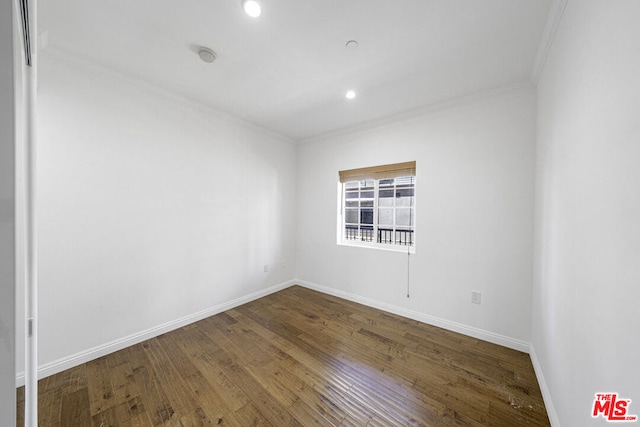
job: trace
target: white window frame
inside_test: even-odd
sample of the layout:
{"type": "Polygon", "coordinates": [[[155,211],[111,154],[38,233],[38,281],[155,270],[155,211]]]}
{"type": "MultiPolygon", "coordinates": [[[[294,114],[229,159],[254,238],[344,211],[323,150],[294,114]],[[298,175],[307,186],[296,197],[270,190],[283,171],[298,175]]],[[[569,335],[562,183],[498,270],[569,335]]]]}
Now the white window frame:
{"type": "MultiPolygon", "coordinates": [[[[407,228],[412,230],[411,237],[412,244],[402,244],[378,242],[378,230],[388,228],[393,230],[391,234],[395,236],[397,228],[403,228],[403,226],[397,226],[396,221],[397,209],[402,207],[396,206],[397,201],[395,194],[398,184],[394,180],[394,186],[388,189],[393,189],[394,193],[393,214],[393,225],[387,226],[378,224],[379,214],[379,199],[380,181],[389,178],[379,177],[359,180],[361,182],[369,180],[373,180],[373,220],[372,229],[373,235],[371,241],[365,241],[358,239],[346,239],[346,230],[348,223],[346,223],[346,214],[347,208],[346,204],[347,182],[354,182],[358,180],[340,182],[338,182],[338,209],[337,232],[337,244],[347,246],[372,248],[407,253],[415,253],[416,247],[416,202],[417,178],[415,172],[413,175],[413,193],[411,205],[406,208],[411,210],[411,225],[407,228]]],[[[360,215],[358,215],[358,225],[361,226],[360,221],[360,215]]],[[[358,206],[358,214],[362,206],[358,206]]],[[[401,178],[403,176],[398,176],[393,179],[401,178]]],[[[361,185],[357,187],[360,189],[361,185]]]]}

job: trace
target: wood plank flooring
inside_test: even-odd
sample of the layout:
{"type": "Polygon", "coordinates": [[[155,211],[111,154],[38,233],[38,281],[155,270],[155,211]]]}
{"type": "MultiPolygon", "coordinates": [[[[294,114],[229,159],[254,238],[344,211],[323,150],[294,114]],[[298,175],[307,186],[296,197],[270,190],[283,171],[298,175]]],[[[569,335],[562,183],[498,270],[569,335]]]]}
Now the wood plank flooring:
{"type": "MultiPolygon", "coordinates": [[[[274,426],[491,426],[550,425],[529,355],[304,288],[295,286],[44,379],[39,382],[39,417],[41,426],[274,426]]],[[[18,392],[18,426],[23,426],[24,391],[22,387],[18,392]]]]}

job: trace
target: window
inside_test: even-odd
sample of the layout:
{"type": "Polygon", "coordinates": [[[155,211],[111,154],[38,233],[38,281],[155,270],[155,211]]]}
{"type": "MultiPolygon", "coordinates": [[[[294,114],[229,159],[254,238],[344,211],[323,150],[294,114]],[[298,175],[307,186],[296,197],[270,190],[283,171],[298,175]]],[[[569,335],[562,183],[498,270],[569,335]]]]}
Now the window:
{"type": "Polygon", "coordinates": [[[355,244],[365,246],[410,249],[415,246],[415,162],[403,163],[343,171],[339,172],[341,203],[339,241],[346,244],[355,244]]]}

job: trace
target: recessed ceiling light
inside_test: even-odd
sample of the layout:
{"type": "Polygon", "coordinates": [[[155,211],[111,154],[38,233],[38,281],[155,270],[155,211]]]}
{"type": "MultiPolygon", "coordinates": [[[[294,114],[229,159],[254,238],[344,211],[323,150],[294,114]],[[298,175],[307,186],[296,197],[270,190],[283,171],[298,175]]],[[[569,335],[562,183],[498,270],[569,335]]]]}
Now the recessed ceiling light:
{"type": "Polygon", "coordinates": [[[356,97],[356,92],[354,90],[350,90],[346,92],[345,97],[350,100],[355,99],[356,97]]]}
{"type": "Polygon", "coordinates": [[[200,47],[198,50],[198,54],[201,60],[207,63],[211,63],[214,62],[217,56],[215,52],[212,50],[206,47],[200,47]]]}
{"type": "Polygon", "coordinates": [[[261,14],[261,7],[259,3],[257,1],[253,0],[242,0],[242,7],[246,14],[251,17],[256,18],[260,16],[261,14]]]}

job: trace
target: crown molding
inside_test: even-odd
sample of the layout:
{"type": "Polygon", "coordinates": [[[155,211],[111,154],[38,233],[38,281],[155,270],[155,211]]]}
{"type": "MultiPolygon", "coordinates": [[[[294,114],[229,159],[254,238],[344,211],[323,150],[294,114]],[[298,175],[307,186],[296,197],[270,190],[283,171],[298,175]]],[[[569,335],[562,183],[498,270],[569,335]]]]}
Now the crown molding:
{"type": "Polygon", "coordinates": [[[444,112],[474,105],[496,98],[524,93],[535,89],[532,83],[528,79],[521,81],[493,88],[438,102],[413,109],[400,113],[371,120],[352,126],[339,129],[301,140],[298,144],[310,144],[341,136],[365,132],[390,126],[444,112]]]}
{"type": "Polygon", "coordinates": [[[547,16],[547,18],[534,63],[531,75],[531,80],[536,86],[543,72],[559,27],[563,17],[567,4],[568,0],[552,0],[547,16]]]}
{"type": "MultiPolygon", "coordinates": [[[[430,104],[396,114],[374,119],[351,126],[334,130],[298,140],[261,126],[201,102],[178,94],[162,87],[117,71],[109,67],[55,46],[50,45],[40,53],[41,57],[60,62],[96,75],[115,80],[152,95],[157,96],[173,104],[194,109],[214,117],[263,134],[294,144],[304,144],[316,142],[344,135],[372,130],[466,106],[476,104],[493,98],[525,92],[534,88],[532,82],[528,80],[519,81],[505,85],[430,104]]],[[[567,0],[552,0],[556,3],[566,3],[567,0]]]]}
{"type": "Polygon", "coordinates": [[[69,65],[78,69],[134,87],[144,92],[161,98],[175,105],[194,109],[220,120],[232,123],[247,129],[265,134],[290,143],[297,143],[294,139],[272,130],[261,126],[191,98],[176,93],[164,88],[132,76],[122,73],[104,65],[57,47],[50,45],[41,52],[39,56],[69,65]]]}

